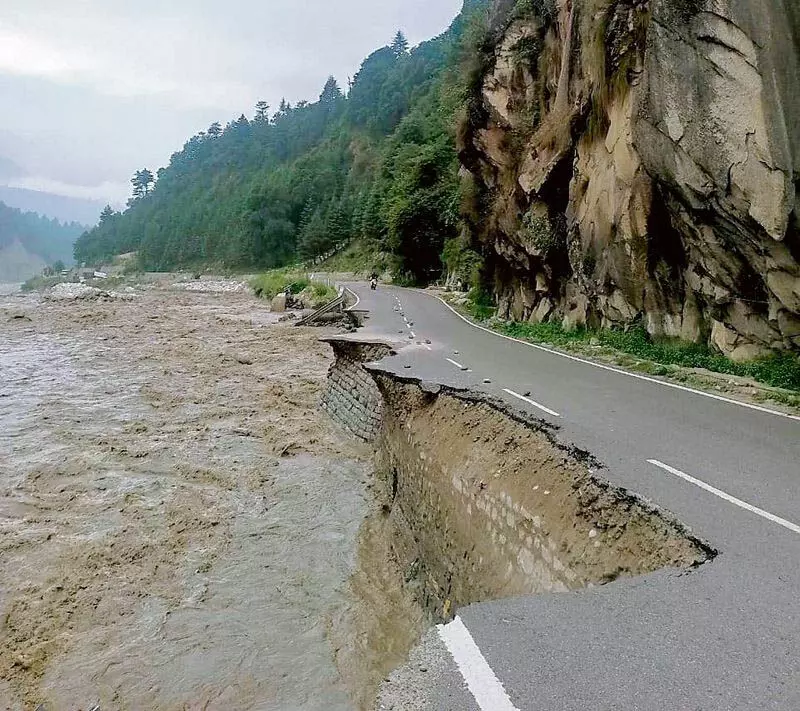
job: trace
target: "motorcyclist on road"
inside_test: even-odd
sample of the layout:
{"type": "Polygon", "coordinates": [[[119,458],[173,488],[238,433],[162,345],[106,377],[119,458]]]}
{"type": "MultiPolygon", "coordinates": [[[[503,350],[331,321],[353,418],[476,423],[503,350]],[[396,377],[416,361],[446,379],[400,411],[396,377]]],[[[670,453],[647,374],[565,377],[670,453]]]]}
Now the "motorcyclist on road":
{"type": "Polygon", "coordinates": [[[376,290],[377,288],[378,280],[378,276],[374,271],[370,277],[370,284],[371,290],[376,290]]]}

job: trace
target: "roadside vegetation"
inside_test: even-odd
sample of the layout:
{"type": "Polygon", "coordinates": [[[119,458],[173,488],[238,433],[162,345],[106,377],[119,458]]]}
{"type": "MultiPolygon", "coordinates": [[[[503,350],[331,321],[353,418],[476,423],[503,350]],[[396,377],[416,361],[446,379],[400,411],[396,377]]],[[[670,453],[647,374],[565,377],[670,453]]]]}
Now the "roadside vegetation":
{"type": "Polygon", "coordinates": [[[311,308],[318,308],[339,296],[336,288],[324,283],[312,281],[308,275],[294,270],[283,269],[269,271],[254,277],[250,281],[250,285],[257,296],[266,300],[271,300],[276,296],[288,290],[311,308]]]}
{"type": "Polygon", "coordinates": [[[591,355],[617,356],[614,361],[620,365],[658,376],[676,376],[681,369],[702,369],[715,373],[751,379],[788,393],[770,393],[769,398],[791,405],[800,406],[800,357],[791,353],[781,353],[769,358],[743,363],[735,362],[706,345],[666,340],[654,340],[641,326],[623,330],[601,329],[564,329],[560,323],[525,323],[500,321],[491,318],[496,308],[488,294],[473,289],[468,300],[461,308],[467,315],[500,333],[519,339],[591,355]]]}

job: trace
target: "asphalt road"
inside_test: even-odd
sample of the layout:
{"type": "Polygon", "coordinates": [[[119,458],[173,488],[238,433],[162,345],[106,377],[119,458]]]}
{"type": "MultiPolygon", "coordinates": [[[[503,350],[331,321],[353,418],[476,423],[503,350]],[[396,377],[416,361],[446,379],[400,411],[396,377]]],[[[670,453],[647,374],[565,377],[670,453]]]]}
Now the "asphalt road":
{"type": "Polygon", "coordinates": [[[464,682],[455,672],[438,674],[435,682],[419,684],[420,709],[640,709],[645,710],[800,709],[800,418],[740,404],[526,345],[475,328],[429,293],[385,287],[373,292],[363,285],[350,285],[370,314],[366,330],[409,343],[391,362],[392,369],[427,380],[481,389],[507,399],[558,426],[561,439],[591,452],[605,467],[600,476],[645,496],[671,512],[721,552],[719,558],[692,574],[669,571],[568,595],[546,595],[474,605],[459,612],[462,620],[511,703],[464,697],[464,682]]]}

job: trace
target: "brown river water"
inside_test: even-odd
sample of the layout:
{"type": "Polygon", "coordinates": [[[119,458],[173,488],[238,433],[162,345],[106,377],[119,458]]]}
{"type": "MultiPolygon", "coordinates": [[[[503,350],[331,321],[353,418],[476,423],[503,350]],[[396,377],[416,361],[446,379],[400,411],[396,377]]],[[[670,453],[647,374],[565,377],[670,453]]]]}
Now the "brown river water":
{"type": "Polygon", "coordinates": [[[400,572],[393,566],[372,492],[371,456],[334,429],[317,406],[331,357],[318,332],[277,323],[265,306],[245,293],[208,294],[151,287],[137,291],[132,301],[79,301],[52,303],[0,289],[0,710],[179,709],[345,710],[370,708],[378,682],[403,656],[421,628],[421,615],[402,591],[400,572]]]}

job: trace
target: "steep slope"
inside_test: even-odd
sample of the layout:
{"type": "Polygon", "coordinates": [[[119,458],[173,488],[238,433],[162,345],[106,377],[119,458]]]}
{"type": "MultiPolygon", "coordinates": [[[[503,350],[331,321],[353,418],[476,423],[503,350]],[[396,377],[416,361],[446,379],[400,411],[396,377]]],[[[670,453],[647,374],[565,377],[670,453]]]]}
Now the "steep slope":
{"type": "Polygon", "coordinates": [[[641,322],[652,335],[710,342],[735,359],[755,358],[773,349],[800,349],[800,221],[797,208],[797,179],[800,155],[800,8],[781,0],[500,0],[495,3],[483,62],[461,139],[461,159],[475,184],[476,214],[470,225],[472,237],[485,246],[489,271],[498,295],[501,316],[524,320],[561,320],[566,325],[614,326],[641,322]]]}
{"type": "Polygon", "coordinates": [[[21,281],[34,275],[47,265],[60,261],[67,263],[72,262],[73,243],[86,228],[76,223],[63,224],[31,212],[23,212],[0,202],[0,281],[21,281]]]}
{"type": "Polygon", "coordinates": [[[352,239],[361,238],[376,252],[391,253],[395,269],[417,279],[441,272],[440,255],[446,239],[457,234],[459,166],[455,146],[455,114],[464,99],[458,69],[469,14],[487,6],[486,0],[467,0],[464,11],[446,33],[409,51],[403,35],[366,57],[346,96],[331,77],[316,102],[287,106],[284,101],[276,113],[259,104],[253,120],[243,116],[224,127],[216,124],[188,141],[159,173],[154,187],[145,189],[123,213],[103,213],[100,225],[79,240],[75,254],[81,261],[98,261],[116,253],[138,251],[144,267],[159,270],[208,262],[249,268],[280,266],[297,258],[310,259],[352,239]]]}

